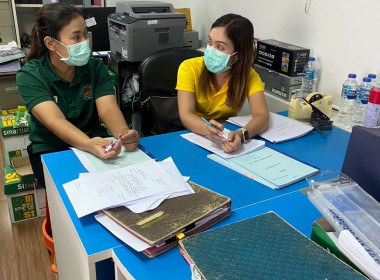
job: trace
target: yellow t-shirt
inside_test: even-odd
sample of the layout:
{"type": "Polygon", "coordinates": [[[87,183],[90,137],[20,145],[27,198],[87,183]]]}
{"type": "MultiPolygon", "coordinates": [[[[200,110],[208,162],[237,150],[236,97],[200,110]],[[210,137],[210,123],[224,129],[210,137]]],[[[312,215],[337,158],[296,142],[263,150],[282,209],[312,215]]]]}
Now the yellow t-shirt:
{"type": "MultiPolygon", "coordinates": [[[[186,91],[195,93],[196,101],[196,105],[195,112],[197,116],[203,117],[209,120],[214,119],[218,121],[223,122],[230,117],[237,115],[237,111],[228,106],[226,103],[228,87],[228,79],[227,81],[218,92],[216,90],[211,83],[211,94],[206,94],[200,90],[199,80],[203,65],[204,65],[204,57],[198,57],[186,60],[180,65],[178,72],[177,83],[176,90],[186,91]]],[[[248,84],[249,82],[249,90],[247,96],[248,97],[257,92],[263,91],[264,89],[261,79],[252,67],[250,74],[248,84]]]]}

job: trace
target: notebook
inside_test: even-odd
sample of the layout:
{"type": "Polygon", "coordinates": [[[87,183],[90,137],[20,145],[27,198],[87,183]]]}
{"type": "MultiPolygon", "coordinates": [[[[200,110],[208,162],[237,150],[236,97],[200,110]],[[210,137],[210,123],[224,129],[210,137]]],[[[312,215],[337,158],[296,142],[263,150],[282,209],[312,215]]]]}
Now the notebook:
{"type": "Polygon", "coordinates": [[[125,207],[120,207],[103,210],[103,213],[110,217],[132,234],[152,246],[142,252],[149,257],[154,257],[177,245],[178,239],[201,231],[215,224],[229,215],[231,210],[231,201],[229,198],[212,191],[192,182],[189,182],[195,193],[166,200],[159,206],[156,209],[139,214],[134,213],[125,207]]]}
{"type": "Polygon", "coordinates": [[[291,279],[338,279],[343,280],[368,279],[350,267],[309,239],[273,212],[268,213],[191,236],[179,241],[179,248],[181,253],[187,261],[194,269],[193,275],[199,275],[198,279],[208,280],[225,279],[231,280],[236,279],[280,279],[284,280],[291,279]]]}
{"type": "MultiPolygon", "coordinates": [[[[307,134],[314,129],[313,127],[300,122],[278,114],[270,113],[269,126],[267,130],[260,134],[261,137],[273,143],[277,143],[286,141],[301,137],[307,134]]],[[[241,127],[246,125],[252,118],[250,114],[248,115],[238,116],[230,118],[226,121],[241,127]]]]}

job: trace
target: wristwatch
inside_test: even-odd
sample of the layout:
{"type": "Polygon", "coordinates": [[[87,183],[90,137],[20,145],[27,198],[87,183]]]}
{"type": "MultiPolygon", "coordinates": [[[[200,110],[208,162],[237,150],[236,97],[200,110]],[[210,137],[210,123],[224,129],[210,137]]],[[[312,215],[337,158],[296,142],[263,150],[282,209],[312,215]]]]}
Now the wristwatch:
{"type": "Polygon", "coordinates": [[[244,144],[248,139],[249,141],[249,135],[248,131],[244,128],[242,128],[238,129],[242,131],[243,138],[242,141],[244,144]]]}

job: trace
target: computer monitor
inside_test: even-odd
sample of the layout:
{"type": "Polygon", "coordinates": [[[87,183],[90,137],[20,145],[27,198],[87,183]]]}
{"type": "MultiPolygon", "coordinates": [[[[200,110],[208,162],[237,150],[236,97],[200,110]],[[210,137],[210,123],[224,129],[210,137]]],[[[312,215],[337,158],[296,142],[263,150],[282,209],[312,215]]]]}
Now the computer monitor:
{"type": "Polygon", "coordinates": [[[97,24],[89,27],[88,26],[88,31],[91,32],[92,44],[91,44],[93,52],[106,51],[110,51],[110,46],[108,30],[108,24],[107,19],[108,15],[114,13],[117,7],[96,7],[92,8],[82,8],[82,14],[85,20],[94,17],[97,24]]]}

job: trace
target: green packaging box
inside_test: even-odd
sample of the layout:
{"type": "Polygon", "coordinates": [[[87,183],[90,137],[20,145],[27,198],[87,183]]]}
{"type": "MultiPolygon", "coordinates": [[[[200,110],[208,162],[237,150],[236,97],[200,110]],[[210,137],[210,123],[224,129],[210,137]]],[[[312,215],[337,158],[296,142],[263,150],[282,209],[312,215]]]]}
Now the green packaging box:
{"type": "Polygon", "coordinates": [[[45,216],[45,189],[44,189],[37,185],[34,174],[23,176],[18,175],[14,168],[12,166],[8,166],[3,169],[4,190],[4,194],[7,195],[8,208],[12,224],[13,223],[23,221],[39,217],[45,216]]]}
{"type": "Polygon", "coordinates": [[[6,111],[4,110],[2,111],[0,127],[3,141],[3,148],[5,160],[5,165],[11,165],[12,159],[24,156],[28,155],[26,149],[30,143],[29,138],[29,126],[14,127],[16,118],[17,110],[10,110],[6,111]]]}

